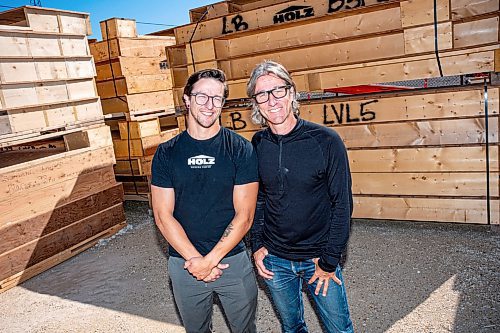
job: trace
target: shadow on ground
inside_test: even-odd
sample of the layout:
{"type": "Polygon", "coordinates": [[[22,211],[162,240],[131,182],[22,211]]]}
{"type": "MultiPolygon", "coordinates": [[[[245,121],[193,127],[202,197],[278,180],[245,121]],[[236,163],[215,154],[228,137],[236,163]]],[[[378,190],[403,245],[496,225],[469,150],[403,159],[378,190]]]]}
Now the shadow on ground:
{"type": "MultiPolygon", "coordinates": [[[[489,226],[478,226],[409,222],[355,220],[353,224],[348,261],[344,272],[353,321],[358,332],[500,332],[500,319],[498,313],[500,309],[500,234],[491,232],[489,226]]],[[[126,208],[128,228],[116,236],[24,283],[21,287],[37,292],[172,324],[180,324],[168,279],[165,251],[167,244],[159,234],[145,204],[128,202],[126,208]]],[[[276,316],[265,293],[261,290],[259,294],[258,327],[260,332],[278,332],[276,316]]],[[[311,332],[320,332],[316,317],[311,315],[308,307],[308,321],[311,332]]],[[[227,331],[227,327],[219,327],[216,332],[227,331]]]]}

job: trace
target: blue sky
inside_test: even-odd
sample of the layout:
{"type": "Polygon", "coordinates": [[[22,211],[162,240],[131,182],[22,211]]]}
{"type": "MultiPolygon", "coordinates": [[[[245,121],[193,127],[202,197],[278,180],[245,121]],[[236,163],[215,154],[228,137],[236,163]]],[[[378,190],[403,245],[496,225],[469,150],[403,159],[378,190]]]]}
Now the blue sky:
{"type": "MultiPolygon", "coordinates": [[[[155,23],[176,26],[189,23],[189,9],[191,9],[218,2],[218,0],[171,0],[135,1],[85,0],[40,0],[43,7],[69,10],[89,13],[91,21],[93,35],[89,38],[96,38],[101,41],[101,35],[99,26],[99,22],[108,18],[117,17],[134,19],[138,22],[155,23]]],[[[137,26],[138,34],[144,34],[169,28],[168,26],[147,25],[138,23],[137,26]]],[[[16,0],[0,0],[0,11],[8,10],[2,6],[17,7],[30,4],[29,0],[22,1],[16,0]]]]}

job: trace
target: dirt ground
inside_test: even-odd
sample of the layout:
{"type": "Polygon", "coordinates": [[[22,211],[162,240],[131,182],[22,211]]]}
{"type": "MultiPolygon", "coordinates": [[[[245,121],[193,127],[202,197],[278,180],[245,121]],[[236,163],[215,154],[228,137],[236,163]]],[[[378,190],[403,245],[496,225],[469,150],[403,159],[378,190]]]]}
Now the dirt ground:
{"type": "MultiPolygon", "coordinates": [[[[500,233],[487,226],[476,226],[430,223],[354,220],[348,258],[344,274],[355,332],[428,333],[449,332],[500,333],[500,233]]],[[[73,332],[183,332],[172,295],[166,267],[165,242],[158,233],[145,204],[128,202],[126,206],[128,226],[112,238],[102,241],[94,247],[12,289],[0,294],[0,332],[12,333],[73,332]]],[[[260,287],[257,325],[259,332],[280,332],[277,318],[265,290],[260,287]]],[[[214,332],[229,332],[220,307],[216,305],[214,311],[214,332]]],[[[310,332],[322,332],[312,308],[306,303],[306,314],[310,332]]]]}

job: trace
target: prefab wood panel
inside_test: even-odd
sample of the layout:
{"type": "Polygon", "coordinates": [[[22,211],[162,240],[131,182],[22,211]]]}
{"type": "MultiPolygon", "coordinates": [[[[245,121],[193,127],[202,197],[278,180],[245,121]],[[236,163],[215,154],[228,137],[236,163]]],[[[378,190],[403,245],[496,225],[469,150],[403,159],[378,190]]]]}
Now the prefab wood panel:
{"type": "Polygon", "coordinates": [[[120,37],[137,37],[136,22],[132,19],[116,18],[112,18],[100,22],[100,24],[102,39],[105,40],[120,37]]]}
{"type": "Polygon", "coordinates": [[[0,200],[17,195],[24,195],[28,191],[33,191],[47,187],[69,179],[75,179],[84,174],[115,163],[111,146],[97,149],[93,148],[88,148],[83,151],[75,151],[56,155],[36,161],[0,169],[0,182],[1,186],[0,195],[0,200]]]}
{"type": "Polygon", "coordinates": [[[167,76],[169,73],[165,59],[161,58],[137,58],[119,57],[118,60],[113,60],[111,65],[107,62],[102,62],[96,65],[97,77],[97,81],[106,80],[127,76],[154,75],[163,74],[167,76]]]}
{"type": "MultiPolygon", "coordinates": [[[[356,37],[378,33],[378,34],[395,30],[401,30],[400,7],[395,7],[372,12],[368,12],[344,17],[334,18],[327,20],[309,20],[300,25],[286,25],[279,29],[267,29],[263,31],[257,31],[251,34],[237,34],[225,39],[215,39],[217,58],[220,59],[229,58],[262,52],[275,51],[288,48],[336,41],[340,39],[356,37]]],[[[194,42],[193,48],[201,42],[194,42]]],[[[188,49],[187,54],[189,54],[189,44],[186,44],[188,49]]],[[[195,57],[198,50],[194,49],[195,57]]]]}
{"type": "Polygon", "coordinates": [[[2,213],[0,216],[0,227],[19,221],[25,220],[38,215],[52,211],[54,208],[86,196],[93,191],[101,190],[103,191],[116,183],[112,163],[107,166],[88,173],[84,173],[75,178],[67,179],[36,190],[25,190],[11,196],[2,196],[0,200],[0,209],[2,213]],[[20,209],[20,203],[22,203],[22,209],[20,209]]]}
{"type": "Polygon", "coordinates": [[[109,98],[131,94],[159,91],[163,91],[172,89],[172,84],[170,74],[154,74],[152,75],[146,75],[130,76],[103,81],[97,81],[97,89],[98,93],[101,98],[109,98]]]}
{"type": "Polygon", "coordinates": [[[55,232],[17,248],[0,256],[0,280],[3,280],[57,254],[106,230],[125,221],[123,205],[120,203],[103,211],[87,217],[55,232]]]}
{"type": "Polygon", "coordinates": [[[488,13],[495,12],[500,10],[499,0],[451,0],[451,14],[453,19],[455,20],[488,13]]]}
{"type": "Polygon", "coordinates": [[[75,222],[100,212],[123,201],[123,190],[120,184],[116,184],[103,191],[102,190],[89,192],[87,196],[54,208],[54,210],[38,215],[34,216],[22,221],[8,224],[1,228],[0,231],[3,241],[0,245],[0,255],[10,250],[14,249],[32,241],[55,232],[75,222]]]}
{"type": "Polygon", "coordinates": [[[121,113],[132,113],[137,114],[155,112],[163,111],[173,113],[175,112],[172,93],[171,91],[159,91],[157,92],[153,92],[127,95],[123,97],[116,98],[102,99],[101,101],[104,114],[121,113]]]}
{"type": "Polygon", "coordinates": [[[25,83],[9,85],[0,85],[0,96],[2,97],[4,109],[21,108],[72,101],[73,100],[96,98],[97,94],[93,78],[67,81],[25,83]]]}
{"type": "Polygon", "coordinates": [[[13,60],[0,59],[0,84],[28,83],[35,81],[50,81],[74,79],[89,78],[93,78],[95,74],[95,70],[91,58],[76,58],[71,60],[59,59],[45,59],[13,60]]]}
{"type": "MultiPolygon", "coordinates": [[[[375,147],[428,146],[426,145],[449,145],[480,144],[486,141],[485,123],[483,118],[473,118],[469,119],[461,119],[434,121],[413,121],[397,123],[359,125],[351,126],[342,126],[335,129],[343,139],[347,147],[352,148],[375,147]]],[[[498,143],[498,117],[489,117],[489,141],[492,143],[498,143]]]]}
{"type": "Polygon", "coordinates": [[[86,36],[80,36],[36,33],[30,31],[2,30],[0,27],[0,42],[2,46],[0,50],[0,58],[15,57],[37,57],[46,58],[63,56],[68,57],[89,57],[90,53],[86,36]]]}
{"type": "Polygon", "coordinates": [[[276,26],[288,23],[301,22],[317,17],[321,17],[333,13],[366,7],[377,6],[383,7],[392,6],[398,6],[397,2],[393,4],[387,3],[381,3],[376,0],[354,1],[350,3],[334,1],[327,1],[311,0],[306,3],[303,1],[289,1],[285,3],[276,4],[263,8],[259,8],[205,21],[199,24],[193,36],[193,32],[196,24],[191,24],[174,28],[177,44],[181,44],[199,40],[207,39],[219,36],[228,35],[233,33],[247,31],[265,27],[276,26]]]}
{"type": "Polygon", "coordinates": [[[63,33],[85,35],[90,35],[91,33],[90,23],[88,14],[84,13],[57,10],[26,6],[23,8],[25,12],[27,24],[33,31],[63,33]]]}
{"type": "MultiPolygon", "coordinates": [[[[306,90],[321,90],[334,87],[345,87],[363,84],[371,84],[418,79],[430,78],[439,76],[439,69],[434,55],[410,57],[387,61],[367,63],[321,70],[318,70],[314,73],[294,73],[293,76],[307,75],[308,79],[309,87],[302,87],[306,90]]],[[[495,71],[495,54],[499,51],[490,50],[487,47],[475,50],[444,52],[440,54],[441,64],[444,76],[448,76],[495,71]]],[[[231,95],[231,88],[230,91],[230,98],[242,98],[241,89],[237,88],[233,91],[239,95],[231,95]]]]}
{"type": "MultiPolygon", "coordinates": [[[[387,149],[371,149],[365,148],[357,150],[348,150],[349,162],[351,173],[364,173],[368,174],[383,173],[418,173],[429,172],[433,173],[442,172],[477,172],[484,173],[486,170],[486,145],[477,146],[445,147],[410,147],[387,149]]],[[[491,172],[499,172],[499,149],[498,144],[489,147],[489,166],[491,172]]]]}
{"type": "Polygon", "coordinates": [[[453,30],[454,47],[456,48],[469,47],[474,45],[483,44],[498,43],[499,39],[499,16],[471,21],[454,25],[453,30]]]}
{"type": "MultiPolygon", "coordinates": [[[[434,0],[408,0],[400,2],[401,9],[402,23],[403,27],[429,24],[434,22],[434,0]]],[[[450,19],[450,0],[437,0],[437,7],[436,5],[438,22],[446,21],[450,19]]]]}
{"type": "Polygon", "coordinates": [[[175,37],[170,37],[142,36],[141,37],[131,38],[119,38],[91,43],[89,45],[91,54],[92,54],[96,63],[110,59],[110,54],[112,59],[119,57],[154,58],[166,58],[166,47],[175,44],[175,37]]]}
{"type": "MultiPolygon", "coordinates": [[[[487,203],[485,199],[429,198],[394,197],[371,197],[354,195],[353,200],[354,205],[353,218],[401,220],[445,222],[484,224],[488,223],[487,214],[487,203]]],[[[491,207],[491,224],[500,224],[499,211],[500,204],[498,199],[494,199],[490,201],[491,207]]]]}

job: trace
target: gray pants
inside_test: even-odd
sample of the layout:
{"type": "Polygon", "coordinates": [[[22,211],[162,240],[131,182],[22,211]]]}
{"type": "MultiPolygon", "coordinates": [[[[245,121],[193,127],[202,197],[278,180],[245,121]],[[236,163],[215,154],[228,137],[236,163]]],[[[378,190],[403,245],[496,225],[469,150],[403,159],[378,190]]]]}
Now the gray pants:
{"type": "Polygon", "coordinates": [[[228,268],[224,270],[222,276],[214,282],[206,283],[202,281],[198,281],[183,268],[185,262],[184,258],[170,257],[168,261],[168,268],[173,288],[174,297],[187,333],[203,333],[211,331],[213,300],[214,292],[218,295],[229,323],[232,333],[252,333],[256,332],[255,318],[257,301],[257,287],[254,272],[248,255],[245,251],[233,256],[223,259],[222,263],[230,264],[228,268]]]}

